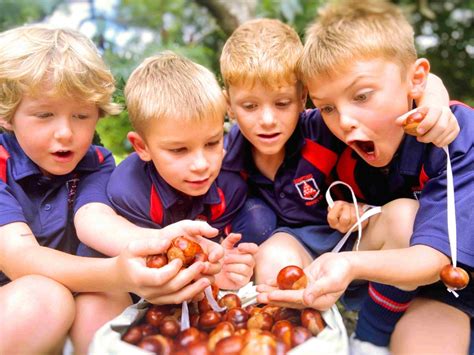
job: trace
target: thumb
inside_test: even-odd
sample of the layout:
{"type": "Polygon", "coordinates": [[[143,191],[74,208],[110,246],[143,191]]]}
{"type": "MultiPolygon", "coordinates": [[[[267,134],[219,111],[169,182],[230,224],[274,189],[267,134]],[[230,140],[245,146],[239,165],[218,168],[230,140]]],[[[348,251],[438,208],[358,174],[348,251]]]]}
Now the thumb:
{"type": "Polygon", "coordinates": [[[235,245],[241,238],[242,237],[241,234],[234,233],[230,233],[221,243],[221,245],[225,250],[233,249],[235,245]]]}
{"type": "Polygon", "coordinates": [[[169,247],[171,241],[167,239],[149,238],[145,238],[141,239],[134,240],[129,243],[127,247],[128,252],[134,256],[145,256],[154,254],[165,253],[169,247]]]}

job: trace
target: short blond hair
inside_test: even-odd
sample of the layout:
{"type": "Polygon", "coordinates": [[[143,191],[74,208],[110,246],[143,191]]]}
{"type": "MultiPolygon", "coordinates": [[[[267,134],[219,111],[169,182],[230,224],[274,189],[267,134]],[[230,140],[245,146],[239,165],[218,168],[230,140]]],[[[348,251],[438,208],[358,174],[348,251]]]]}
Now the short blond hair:
{"type": "Polygon", "coordinates": [[[220,65],[221,73],[224,83],[227,88],[231,85],[248,85],[252,86],[257,82],[265,86],[270,87],[281,84],[295,83],[296,79],[296,64],[304,46],[297,32],[290,26],[276,19],[255,19],[247,22],[238,27],[227,40],[223,48],[220,59],[220,65]]]}
{"type": "Polygon", "coordinates": [[[212,119],[222,119],[223,123],[226,110],[226,101],[223,93],[213,73],[203,66],[170,51],[165,51],[158,55],[147,58],[134,70],[128,80],[124,90],[130,120],[135,130],[140,134],[146,132],[147,126],[152,120],[163,119],[195,120],[200,121],[212,119]]]}
{"type": "Polygon", "coordinates": [[[416,62],[417,55],[414,42],[414,31],[400,9],[396,5],[384,0],[337,0],[331,2],[320,10],[316,22],[309,27],[306,34],[303,53],[298,64],[298,76],[303,82],[317,75],[329,75],[345,68],[355,60],[363,60],[381,58],[399,64],[403,75],[411,63],[416,62]]]}
{"type": "Polygon", "coordinates": [[[63,95],[80,99],[97,105],[101,116],[109,114],[118,114],[121,110],[120,106],[112,102],[112,96],[115,90],[115,83],[114,78],[99,54],[96,47],[87,37],[75,30],[63,28],[55,28],[43,25],[30,25],[16,28],[0,33],[0,120],[10,123],[18,105],[25,94],[34,96],[43,95],[63,95]],[[45,85],[52,88],[49,92],[43,92],[45,85]]]}

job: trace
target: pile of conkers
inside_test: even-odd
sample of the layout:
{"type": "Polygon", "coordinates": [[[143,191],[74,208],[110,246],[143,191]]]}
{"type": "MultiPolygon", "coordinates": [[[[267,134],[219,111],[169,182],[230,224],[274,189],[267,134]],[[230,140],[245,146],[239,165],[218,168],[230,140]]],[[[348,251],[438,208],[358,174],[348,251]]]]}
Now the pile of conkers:
{"type": "MultiPolygon", "coordinates": [[[[270,305],[250,305],[243,308],[241,300],[235,293],[229,293],[218,299],[218,305],[227,309],[221,313],[213,310],[206,299],[190,304],[189,313],[191,327],[181,332],[180,327],[181,308],[177,305],[151,305],[141,320],[129,328],[122,337],[123,341],[135,345],[144,350],[157,354],[210,354],[214,355],[231,354],[284,354],[294,347],[298,346],[310,338],[319,334],[324,329],[325,324],[319,311],[309,308],[300,310],[270,305]]],[[[293,285],[301,279],[302,275],[295,277],[295,267],[281,269],[278,281],[286,281],[286,286],[293,285]],[[284,280],[285,272],[293,281],[284,280]]],[[[213,297],[217,299],[218,291],[217,287],[212,286],[213,297]]]]}

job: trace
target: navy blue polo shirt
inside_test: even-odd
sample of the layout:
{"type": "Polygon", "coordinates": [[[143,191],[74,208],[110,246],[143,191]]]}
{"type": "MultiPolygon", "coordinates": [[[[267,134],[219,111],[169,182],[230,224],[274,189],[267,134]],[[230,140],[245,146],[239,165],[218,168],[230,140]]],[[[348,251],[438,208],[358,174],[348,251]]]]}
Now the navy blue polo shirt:
{"type": "Polygon", "coordinates": [[[301,113],[295,130],[285,145],[286,153],[283,161],[272,181],[260,173],[254,163],[251,152],[251,144],[242,134],[238,126],[234,126],[225,138],[225,148],[227,152],[222,167],[223,171],[234,171],[246,176],[249,187],[249,193],[262,199],[274,210],[278,217],[280,226],[288,226],[295,227],[307,225],[327,225],[327,205],[324,194],[331,181],[331,173],[344,146],[330,131],[322,119],[318,109],[305,111],[301,113]]]}
{"type": "MultiPolygon", "coordinates": [[[[0,137],[0,145],[3,151],[2,156],[9,155],[0,173],[0,226],[16,222],[23,222],[28,224],[40,245],[72,254],[75,254],[79,243],[73,223],[72,215],[68,220],[68,193],[73,178],[79,179],[73,205],[73,213],[83,206],[89,203],[98,202],[110,205],[106,193],[107,181],[115,166],[112,154],[103,147],[91,146],[74,171],[67,175],[50,177],[44,176],[37,165],[22,150],[14,135],[4,132],[0,137]]],[[[1,272],[0,277],[0,284],[8,282],[6,276],[1,272]]],[[[2,159],[1,165],[6,159],[2,159]]]]}
{"type": "MultiPolygon", "coordinates": [[[[447,230],[446,175],[446,155],[443,150],[432,145],[418,142],[415,137],[406,135],[402,143],[390,164],[383,168],[376,168],[369,165],[354,152],[347,150],[340,159],[337,169],[339,179],[349,183],[355,190],[359,198],[371,204],[381,205],[397,198],[405,197],[418,199],[420,206],[416,217],[413,234],[411,240],[411,245],[421,244],[429,246],[449,256],[451,255],[447,230]]],[[[451,108],[459,123],[461,129],[457,138],[449,146],[453,175],[455,194],[457,230],[457,261],[473,271],[474,267],[474,115],[473,109],[457,102],[451,108]]]]}
{"type": "Polygon", "coordinates": [[[119,164],[110,179],[107,190],[109,198],[116,211],[130,221],[141,227],[160,228],[185,219],[197,219],[204,220],[219,230],[221,235],[227,232],[233,219],[245,202],[247,191],[247,187],[244,180],[237,174],[229,172],[221,172],[206,194],[195,197],[191,197],[180,192],[169,185],[157,172],[152,162],[142,161],[136,153],[132,154],[119,164]]]}

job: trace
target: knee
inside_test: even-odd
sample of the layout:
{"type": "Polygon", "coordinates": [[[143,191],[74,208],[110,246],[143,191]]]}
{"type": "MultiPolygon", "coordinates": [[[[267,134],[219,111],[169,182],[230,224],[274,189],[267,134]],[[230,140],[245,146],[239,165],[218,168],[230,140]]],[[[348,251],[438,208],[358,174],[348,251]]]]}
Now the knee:
{"type": "Polygon", "coordinates": [[[276,228],[277,222],[277,217],[273,210],[262,201],[256,198],[249,198],[246,202],[240,213],[236,217],[233,222],[233,231],[243,235],[242,240],[244,242],[253,242],[257,244],[261,244],[268,239],[276,228]]]}
{"type": "Polygon", "coordinates": [[[16,289],[17,291],[13,301],[17,315],[19,311],[26,317],[30,317],[34,314],[38,314],[38,319],[44,319],[45,314],[54,323],[55,319],[59,327],[69,328],[73,321],[75,312],[74,298],[70,290],[61,284],[51,279],[37,275],[31,275],[15,280],[20,283],[16,289]]]}
{"type": "Polygon", "coordinates": [[[416,215],[419,205],[417,201],[409,199],[398,199],[388,203],[384,206],[382,215],[384,219],[384,223],[386,230],[390,232],[391,236],[390,237],[392,241],[397,243],[399,247],[408,247],[410,238],[413,232],[413,228],[416,215]]]}
{"type": "Polygon", "coordinates": [[[45,351],[62,342],[73,323],[75,312],[74,298],[68,289],[54,280],[38,275],[31,275],[17,279],[1,288],[1,294],[0,316],[1,322],[10,325],[2,331],[5,341],[3,345],[8,349],[10,345],[17,346],[21,343],[27,348],[45,351]]]}

